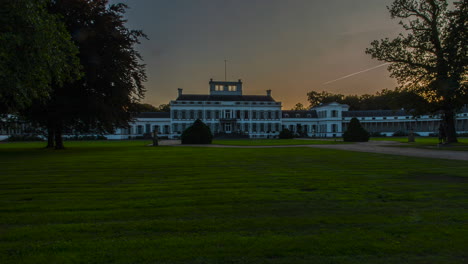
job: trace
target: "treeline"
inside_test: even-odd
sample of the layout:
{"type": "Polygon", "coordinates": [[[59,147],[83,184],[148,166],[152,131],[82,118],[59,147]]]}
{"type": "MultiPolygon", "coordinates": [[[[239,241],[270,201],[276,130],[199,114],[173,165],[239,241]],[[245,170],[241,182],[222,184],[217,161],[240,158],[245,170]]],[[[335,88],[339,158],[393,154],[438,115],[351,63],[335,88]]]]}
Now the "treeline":
{"type": "Polygon", "coordinates": [[[157,107],[150,104],[144,103],[136,103],[135,106],[135,111],[139,113],[140,112],[170,112],[170,105],[168,104],[162,104],[157,107]]]}
{"type": "Polygon", "coordinates": [[[393,90],[385,89],[375,94],[353,95],[336,94],[325,91],[320,92],[312,91],[307,94],[308,99],[311,108],[312,107],[325,103],[336,102],[349,105],[350,110],[397,110],[402,108],[409,109],[421,109],[425,104],[425,99],[414,92],[410,91],[397,89],[393,90]]]}

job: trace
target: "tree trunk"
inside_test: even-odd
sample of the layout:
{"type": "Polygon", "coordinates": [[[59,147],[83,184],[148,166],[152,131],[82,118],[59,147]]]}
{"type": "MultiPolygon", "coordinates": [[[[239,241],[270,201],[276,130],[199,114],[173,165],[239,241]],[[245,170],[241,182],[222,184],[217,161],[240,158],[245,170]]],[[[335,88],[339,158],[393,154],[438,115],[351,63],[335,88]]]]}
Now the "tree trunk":
{"type": "Polygon", "coordinates": [[[62,123],[58,122],[55,127],[55,149],[57,150],[64,149],[63,139],[62,134],[63,133],[61,124],[62,123]]]}
{"type": "Polygon", "coordinates": [[[449,143],[456,143],[458,142],[456,133],[455,122],[455,116],[453,112],[451,111],[445,111],[444,114],[444,119],[446,134],[446,142],[449,143]]]}
{"type": "Polygon", "coordinates": [[[47,138],[47,144],[46,148],[53,148],[55,147],[54,140],[55,140],[54,135],[55,135],[54,130],[55,129],[53,123],[50,121],[49,120],[47,127],[47,131],[48,135],[47,138]]]}

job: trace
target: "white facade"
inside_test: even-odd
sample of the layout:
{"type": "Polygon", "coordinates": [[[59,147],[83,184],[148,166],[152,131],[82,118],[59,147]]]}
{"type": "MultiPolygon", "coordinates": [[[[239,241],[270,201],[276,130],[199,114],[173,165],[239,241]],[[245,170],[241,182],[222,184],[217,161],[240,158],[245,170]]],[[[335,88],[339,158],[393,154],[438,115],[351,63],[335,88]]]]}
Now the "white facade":
{"type": "MultiPolygon", "coordinates": [[[[321,105],[306,111],[281,111],[282,105],[273,99],[269,90],[263,95],[243,95],[242,81],[228,82],[209,80],[209,94],[202,95],[196,94],[184,94],[182,89],[178,89],[178,97],[170,102],[171,113],[142,113],[133,123],[129,124],[129,129],[118,129],[115,134],[106,136],[110,139],[124,139],[148,136],[152,131],[157,130],[159,136],[174,139],[179,138],[184,130],[193,124],[195,120],[199,119],[209,126],[214,135],[227,135],[232,134],[248,136],[250,138],[274,138],[278,136],[280,131],[286,128],[301,136],[316,137],[341,137],[352,117],[358,118],[365,129],[371,132],[389,136],[398,131],[405,132],[412,130],[422,136],[438,133],[440,117],[427,115],[416,118],[404,111],[381,110],[363,111],[349,111],[349,107],[335,102],[321,105]]],[[[457,133],[468,133],[468,125],[467,108],[461,113],[457,114],[457,133]]]]}

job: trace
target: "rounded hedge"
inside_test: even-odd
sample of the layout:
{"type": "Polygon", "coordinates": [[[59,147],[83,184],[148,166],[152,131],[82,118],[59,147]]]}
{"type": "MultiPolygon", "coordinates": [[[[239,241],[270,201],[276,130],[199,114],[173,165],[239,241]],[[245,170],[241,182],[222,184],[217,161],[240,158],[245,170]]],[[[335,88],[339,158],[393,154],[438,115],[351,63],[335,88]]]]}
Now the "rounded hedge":
{"type": "Polygon", "coordinates": [[[365,142],[369,141],[370,133],[364,129],[357,118],[352,118],[349,124],[347,131],[344,132],[343,136],[343,140],[347,142],[365,142]]]}
{"type": "Polygon", "coordinates": [[[290,139],[294,138],[294,134],[288,129],[284,128],[286,129],[283,129],[279,134],[279,139],[290,139]]]}
{"type": "Polygon", "coordinates": [[[181,136],[182,145],[183,144],[210,144],[212,143],[212,139],[213,137],[210,128],[204,123],[201,120],[197,119],[193,124],[193,125],[189,127],[185,130],[181,136]]]}

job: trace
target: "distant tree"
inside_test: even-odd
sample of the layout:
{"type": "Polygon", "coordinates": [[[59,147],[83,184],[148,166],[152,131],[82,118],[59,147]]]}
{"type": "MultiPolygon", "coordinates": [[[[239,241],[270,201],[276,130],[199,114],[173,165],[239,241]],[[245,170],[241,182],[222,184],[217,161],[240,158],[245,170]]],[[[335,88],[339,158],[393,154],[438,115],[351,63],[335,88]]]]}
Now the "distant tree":
{"type": "Polygon", "coordinates": [[[157,112],[170,112],[170,104],[162,104],[157,108],[157,112]]]}
{"type": "MultiPolygon", "coordinates": [[[[392,90],[385,89],[375,94],[353,95],[345,95],[329,93],[324,91],[320,93],[313,91],[309,92],[308,95],[313,95],[313,104],[318,105],[322,103],[336,102],[348,105],[350,110],[397,110],[401,108],[407,108],[408,110],[421,109],[425,102],[424,98],[413,91],[396,88],[398,89],[392,90]]],[[[412,114],[423,114],[423,111],[415,112],[413,110],[412,114]]]]}
{"type": "Polygon", "coordinates": [[[449,11],[447,0],[395,0],[389,8],[392,19],[401,19],[400,23],[406,32],[391,41],[387,38],[379,41],[373,41],[366,51],[373,58],[391,63],[389,69],[391,76],[396,78],[402,90],[413,91],[425,99],[424,111],[442,111],[448,142],[457,142],[455,127],[455,113],[468,101],[468,59],[467,55],[468,51],[468,0],[459,1],[454,4],[455,10],[449,11]]]}
{"type": "Polygon", "coordinates": [[[54,0],[50,7],[51,12],[62,16],[68,31],[72,33],[74,43],[79,47],[79,57],[84,73],[84,77],[78,81],[63,86],[55,85],[50,99],[46,102],[37,102],[24,114],[33,121],[46,127],[48,131],[48,147],[63,148],[62,134],[65,130],[86,133],[112,133],[116,127],[127,127],[135,111],[135,103],[142,99],[145,91],[143,83],[146,79],[144,67],[140,62],[141,56],[134,48],[134,44],[139,44],[139,39],[146,36],[140,31],[130,30],[125,27],[125,20],[123,15],[127,6],[123,4],[109,4],[107,0],[54,0]]]}
{"type": "Polygon", "coordinates": [[[197,119],[193,124],[193,125],[189,127],[182,133],[181,140],[182,144],[211,144],[213,136],[209,127],[199,119],[197,119]]]}
{"type": "Polygon", "coordinates": [[[292,108],[290,109],[294,111],[298,111],[309,110],[305,107],[304,107],[302,103],[298,103],[292,108]]]}
{"type": "Polygon", "coordinates": [[[310,107],[314,107],[319,105],[323,103],[339,102],[342,101],[342,100],[344,96],[340,94],[333,94],[325,91],[319,92],[315,91],[311,91],[306,95],[308,96],[308,100],[310,104],[310,107]]]}
{"type": "Polygon", "coordinates": [[[368,141],[370,136],[369,132],[364,129],[357,118],[352,118],[349,124],[347,129],[343,134],[343,138],[345,142],[366,142],[368,141]]]}
{"type": "Polygon", "coordinates": [[[158,112],[159,110],[159,108],[147,103],[137,103],[136,102],[135,107],[136,112],[140,113],[141,112],[158,112]]]}
{"type": "Polygon", "coordinates": [[[135,103],[134,106],[134,108],[137,113],[144,112],[170,112],[170,105],[168,104],[162,104],[157,107],[147,103],[135,103]]]}
{"type": "Polygon", "coordinates": [[[80,70],[79,61],[77,57],[78,49],[73,42],[63,22],[59,20],[59,16],[48,12],[47,8],[48,0],[18,0],[12,1],[0,0],[0,113],[14,113],[31,104],[32,100],[46,100],[52,91],[51,84],[60,85],[80,78],[80,70]]]}

